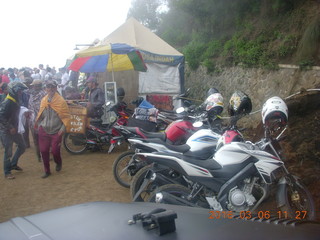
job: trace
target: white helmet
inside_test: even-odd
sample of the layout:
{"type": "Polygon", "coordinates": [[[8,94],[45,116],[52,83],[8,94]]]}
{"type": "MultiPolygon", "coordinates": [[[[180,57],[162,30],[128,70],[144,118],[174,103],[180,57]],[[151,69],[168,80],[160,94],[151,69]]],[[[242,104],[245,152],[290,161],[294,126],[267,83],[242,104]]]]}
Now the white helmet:
{"type": "Polygon", "coordinates": [[[206,110],[209,114],[209,112],[214,112],[219,115],[223,110],[223,98],[221,94],[219,93],[214,93],[207,97],[207,99],[205,101],[206,110]]]}
{"type": "Polygon", "coordinates": [[[278,120],[280,120],[281,125],[286,125],[288,120],[288,108],[286,104],[280,97],[275,96],[270,98],[264,103],[262,110],[262,120],[263,124],[268,125],[269,125],[269,121],[277,119],[278,120]]]}

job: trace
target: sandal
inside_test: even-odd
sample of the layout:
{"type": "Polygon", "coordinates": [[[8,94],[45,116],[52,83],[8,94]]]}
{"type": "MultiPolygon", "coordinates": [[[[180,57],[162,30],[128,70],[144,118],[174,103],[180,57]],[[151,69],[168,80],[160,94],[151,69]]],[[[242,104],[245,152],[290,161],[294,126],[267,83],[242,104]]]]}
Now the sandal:
{"type": "Polygon", "coordinates": [[[5,174],[5,178],[10,180],[15,179],[15,176],[11,174],[7,174],[6,176],[5,174]]]}

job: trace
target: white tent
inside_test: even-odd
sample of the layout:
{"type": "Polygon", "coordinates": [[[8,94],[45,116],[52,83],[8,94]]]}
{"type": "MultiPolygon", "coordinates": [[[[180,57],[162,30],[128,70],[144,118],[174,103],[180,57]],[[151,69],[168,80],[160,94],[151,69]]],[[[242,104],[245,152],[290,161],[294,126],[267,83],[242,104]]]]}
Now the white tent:
{"type": "Polygon", "coordinates": [[[161,94],[174,95],[179,94],[184,91],[184,58],[183,54],[179,52],[147,28],[141,24],[134,18],[130,18],[123,24],[113,32],[102,40],[99,44],[110,43],[126,43],[139,49],[146,64],[148,69],[147,72],[139,72],[139,94],[143,95],[154,94],[161,94]]]}

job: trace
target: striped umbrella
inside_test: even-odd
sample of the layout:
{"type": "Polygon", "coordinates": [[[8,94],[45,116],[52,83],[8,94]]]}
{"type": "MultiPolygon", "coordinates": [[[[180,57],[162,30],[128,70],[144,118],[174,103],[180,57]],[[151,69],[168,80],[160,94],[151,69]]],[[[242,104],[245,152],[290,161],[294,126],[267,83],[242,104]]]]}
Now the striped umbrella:
{"type": "Polygon", "coordinates": [[[108,72],[119,71],[132,70],[146,72],[147,68],[142,58],[140,51],[133,47],[126,44],[118,43],[112,44],[100,45],[81,50],[77,52],[68,69],[81,72],[88,73],[101,72],[110,71],[108,72]]]}

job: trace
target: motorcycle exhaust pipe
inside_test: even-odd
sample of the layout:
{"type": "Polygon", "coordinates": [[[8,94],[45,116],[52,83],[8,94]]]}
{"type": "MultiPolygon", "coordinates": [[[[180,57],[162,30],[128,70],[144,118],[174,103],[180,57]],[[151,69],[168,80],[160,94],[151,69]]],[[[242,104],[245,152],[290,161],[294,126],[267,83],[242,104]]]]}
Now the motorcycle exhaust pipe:
{"type": "Polygon", "coordinates": [[[156,203],[163,203],[177,205],[187,206],[194,207],[199,207],[199,206],[184,199],[179,197],[176,197],[175,195],[165,192],[160,192],[156,194],[155,199],[156,203]]]}

